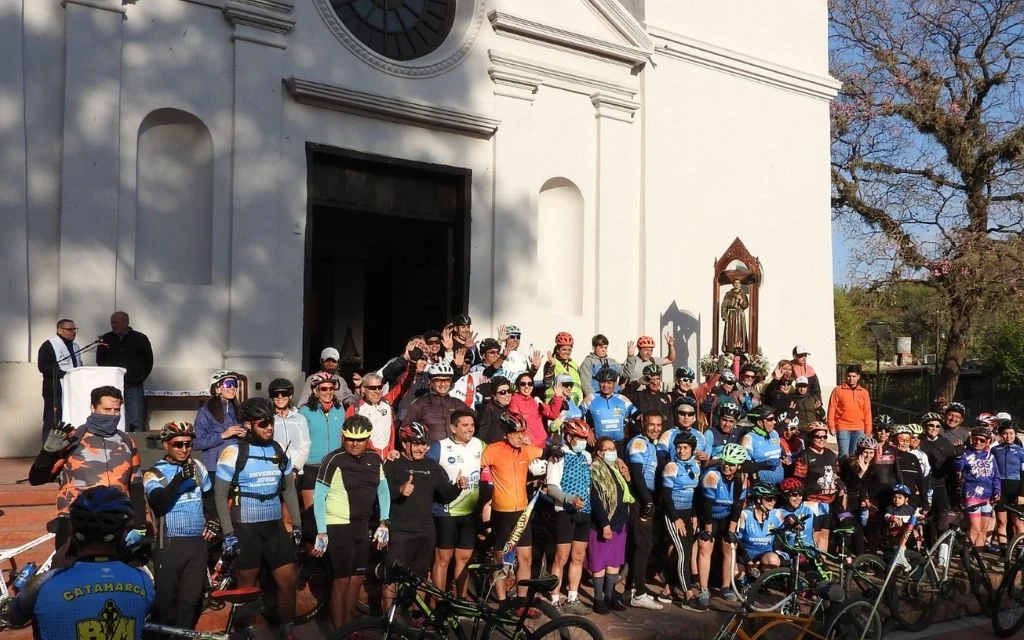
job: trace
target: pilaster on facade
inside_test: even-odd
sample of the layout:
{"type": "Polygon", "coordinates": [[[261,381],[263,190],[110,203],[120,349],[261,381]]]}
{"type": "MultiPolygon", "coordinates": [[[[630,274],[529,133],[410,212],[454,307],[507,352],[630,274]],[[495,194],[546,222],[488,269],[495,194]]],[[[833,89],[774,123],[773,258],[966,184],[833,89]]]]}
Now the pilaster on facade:
{"type": "Polygon", "coordinates": [[[536,76],[498,67],[492,67],[487,70],[493,83],[495,95],[533,102],[539,89],[543,84],[543,80],[536,76]]]}
{"type": "Polygon", "coordinates": [[[295,21],[292,15],[295,0],[230,0],[222,7],[223,14],[234,29],[232,40],[241,40],[276,48],[287,49],[286,37],[294,27],[295,21]]]}
{"type": "Polygon", "coordinates": [[[619,96],[611,95],[600,91],[591,94],[590,98],[595,110],[595,118],[604,118],[629,123],[633,123],[635,113],[640,108],[640,103],[619,96]]]}

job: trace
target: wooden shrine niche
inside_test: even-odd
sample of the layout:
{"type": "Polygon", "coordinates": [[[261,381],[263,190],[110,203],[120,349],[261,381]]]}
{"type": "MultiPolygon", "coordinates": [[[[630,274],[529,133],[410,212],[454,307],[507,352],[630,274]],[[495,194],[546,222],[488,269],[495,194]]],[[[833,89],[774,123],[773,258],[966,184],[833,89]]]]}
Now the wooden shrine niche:
{"type": "Polygon", "coordinates": [[[751,255],[738,236],[714,265],[713,292],[713,333],[712,354],[737,353],[756,354],[758,347],[758,311],[759,291],[762,280],[762,269],[759,260],[751,255]]]}

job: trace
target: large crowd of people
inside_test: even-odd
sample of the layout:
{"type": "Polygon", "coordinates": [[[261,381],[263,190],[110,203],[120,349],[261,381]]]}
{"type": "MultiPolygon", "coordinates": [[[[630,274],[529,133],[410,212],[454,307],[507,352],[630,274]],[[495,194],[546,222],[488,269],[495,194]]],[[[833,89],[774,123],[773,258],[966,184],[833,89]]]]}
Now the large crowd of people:
{"type": "MultiPolygon", "coordinates": [[[[144,472],[133,438],[115,429],[123,394],[111,386],[92,393],[93,413],[83,426],[58,425],[50,431],[29,477],[34,484],[58,480],[58,566],[72,566],[92,552],[76,521],[76,506],[100,484],[123,491],[118,525],[155,526],[155,584],[144,587],[153,620],[193,628],[198,618],[210,544],[236,550],[238,585],[253,586],[263,565],[277,583],[275,607],[282,637],[291,637],[295,597],[295,544],[306,544],[334,573],[328,613],[333,627],[353,619],[365,578],[376,562],[401,563],[443,589],[469,596],[468,564],[484,550],[498,559],[512,546],[519,579],[547,570],[560,580],[548,597],[559,612],[596,616],[627,608],[708,610],[712,596],[735,601],[734,586],[789,560],[771,532],[792,517],[807,518],[804,543],[828,549],[836,526],[853,527],[852,550],[883,550],[913,513],[966,510],[973,544],[990,554],[1024,528],[1000,506],[1020,503],[1024,449],[1010,415],[978,414],[970,428],[968,408],[955,402],[908,425],[874,413],[855,366],[828,399],[802,345],[770,371],[762,371],[739,352],[701,380],[690,367],[670,368],[671,385],[662,378],[676,357],[670,336],[664,357],[655,356],[655,340],[645,335],[627,343],[624,362],[609,357],[609,339],[596,334],[581,365],[574,358],[575,338],[558,332],[550,352],[523,353],[519,328],[501,325],[497,337],[478,340],[469,317],[460,314],[449,326],[410,337],[404,351],[378,369],[341,379],[337,349],[324,348],[320,368],[297,388],[287,379],[272,380],[265,396],[239,401],[240,373],[220,370],[210,379],[210,398],[191,422],[171,422],[161,429],[166,457],[144,472]],[[585,573],[594,590],[586,605],[580,595],[585,573]],[[528,527],[516,527],[532,506],[528,527]]],[[[52,610],[40,606],[41,591],[34,588],[31,599],[13,609],[43,628],[52,610]]],[[[507,598],[505,583],[496,582],[497,598],[507,598]]],[[[921,535],[934,538],[938,527],[928,524],[921,535]]],[[[384,607],[394,595],[383,590],[384,607]]]]}

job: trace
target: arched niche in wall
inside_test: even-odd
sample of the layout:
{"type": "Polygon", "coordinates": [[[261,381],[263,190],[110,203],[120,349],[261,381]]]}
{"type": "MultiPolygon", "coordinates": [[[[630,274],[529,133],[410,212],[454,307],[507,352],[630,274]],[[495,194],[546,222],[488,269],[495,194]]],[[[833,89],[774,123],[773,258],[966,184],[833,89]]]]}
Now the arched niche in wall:
{"type": "Polygon", "coordinates": [[[584,207],[582,193],[574,183],[564,178],[559,177],[547,180],[541,187],[538,199],[538,297],[546,303],[547,310],[551,313],[562,315],[581,315],[583,308],[583,241],[584,207]]]}
{"type": "Polygon", "coordinates": [[[137,190],[135,240],[135,279],[146,282],[197,285],[210,285],[212,281],[213,217],[213,138],[204,123],[193,115],[180,110],[167,108],[150,112],[140,125],[137,146],[137,190]]]}

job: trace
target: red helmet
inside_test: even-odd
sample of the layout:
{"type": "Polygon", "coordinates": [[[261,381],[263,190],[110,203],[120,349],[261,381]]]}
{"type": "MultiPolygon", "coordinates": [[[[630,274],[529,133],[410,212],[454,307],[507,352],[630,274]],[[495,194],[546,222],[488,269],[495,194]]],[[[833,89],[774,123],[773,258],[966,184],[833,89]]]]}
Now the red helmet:
{"type": "Polygon", "coordinates": [[[559,332],[555,338],[555,347],[568,346],[573,346],[574,343],[572,335],[566,332],[559,332]]]}
{"type": "Polygon", "coordinates": [[[311,390],[315,391],[322,384],[328,383],[333,385],[336,390],[340,386],[338,377],[335,375],[324,371],[314,374],[310,379],[310,384],[311,390]]]}
{"type": "Polygon", "coordinates": [[[504,433],[524,432],[528,430],[528,424],[525,417],[518,413],[508,411],[500,416],[499,420],[504,433]]]}
{"type": "Polygon", "coordinates": [[[571,436],[585,439],[589,441],[593,440],[593,433],[588,423],[581,419],[575,418],[563,420],[562,429],[563,436],[571,436]]]}
{"type": "Polygon", "coordinates": [[[804,491],[804,484],[799,479],[792,477],[783,480],[780,484],[780,488],[782,492],[800,491],[804,491]]]}
{"type": "Polygon", "coordinates": [[[649,336],[640,336],[637,341],[637,348],[641,349],[646,348],[655,348],[655,342],[653,338],[649,336]]]}

